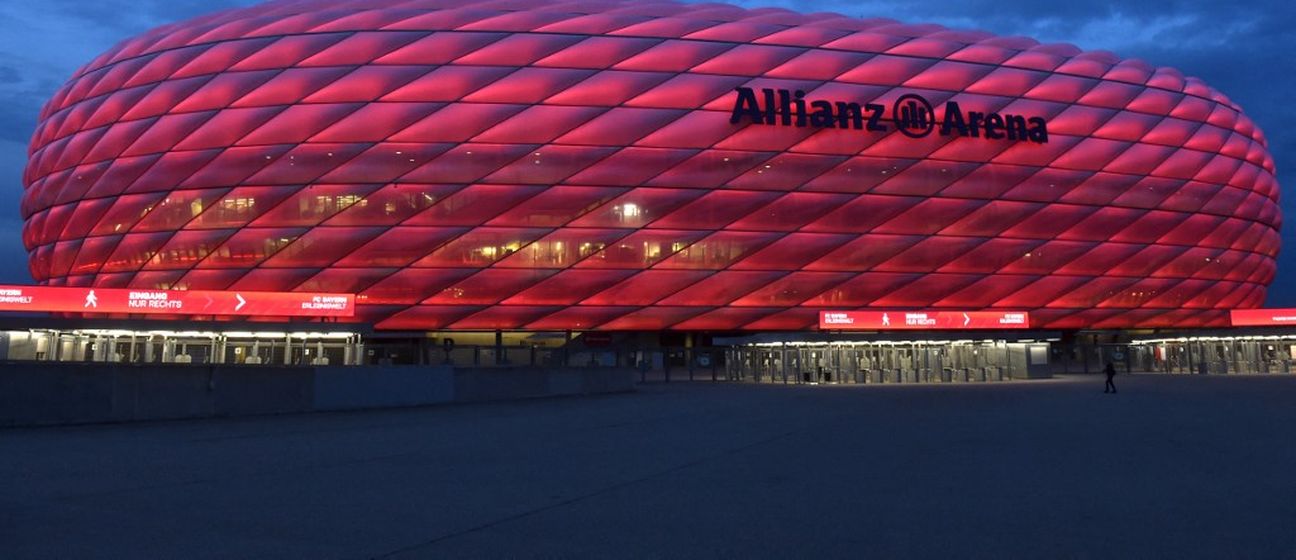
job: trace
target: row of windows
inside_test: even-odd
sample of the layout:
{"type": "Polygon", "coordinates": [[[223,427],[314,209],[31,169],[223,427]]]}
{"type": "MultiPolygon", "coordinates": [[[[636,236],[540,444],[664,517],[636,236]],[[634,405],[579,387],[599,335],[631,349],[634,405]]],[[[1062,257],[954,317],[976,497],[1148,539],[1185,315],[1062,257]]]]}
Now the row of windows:
{"type": "Polygon", "coordinates": [[[870,235],[863,237],[803,234],[718,233],[659,231],[632,233],[621,230],[565,230],[557,232],[511,228],[485,228],[466,233],[457,228],[410,228],[387,231],[373,228],[335,228],[331,230],[273,229],[213,230],[101,237],[43,246],[35,251],[32,267],[43,278],[85,273],[200,268],[389,267],[536,268],[706,270],[747,270],[841,272],[879,271],[898,272],[946,272],[988,274],[1069,274],[1132,277],[1189,277],[1239,280],[1273,273],[1272,256],[1231,249],[1134,244],[870,235]]]}

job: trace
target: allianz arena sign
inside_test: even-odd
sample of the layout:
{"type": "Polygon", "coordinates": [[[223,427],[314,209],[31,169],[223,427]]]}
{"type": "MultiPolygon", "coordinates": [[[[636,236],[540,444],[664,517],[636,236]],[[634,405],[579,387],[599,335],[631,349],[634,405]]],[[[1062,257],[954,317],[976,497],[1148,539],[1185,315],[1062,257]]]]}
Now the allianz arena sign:
{"type": "Polygon", "coordinates": [[[886,133],[894,129],[911,138],[922,138],[936,131],[942,136],[984,138],[992,140],[1025,141],[1042,144],[1048,142],[1047,122],[1042,118],[992,112],[964,111],[956,101],[947,101],[939,115],[924,96],[914,93],[906,93],[897,98],[889,111],[886,105],[877,103],[807,99],[805,91],[763,88],[758,92],[750,87],[739,87],[729,123],[736,124],[774,125],[817,128],[863,130],[876,133],[886,133]]]}

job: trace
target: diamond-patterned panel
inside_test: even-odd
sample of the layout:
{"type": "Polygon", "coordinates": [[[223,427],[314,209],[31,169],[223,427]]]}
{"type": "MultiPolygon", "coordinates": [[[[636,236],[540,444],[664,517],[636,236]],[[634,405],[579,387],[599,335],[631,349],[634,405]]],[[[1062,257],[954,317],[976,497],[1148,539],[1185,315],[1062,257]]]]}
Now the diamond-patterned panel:
{"type": "Polygon", "coordinates": [[[1224,95],[1175,70],[1072,47],[885,20],[677,2],[493,0],[466,6],[449,0],[280,0],[168,25],[122,42],[81,69],[44,107],[31,142],[22,207],[31,273],[40,283],[148,288],[342,291],[359,293],[359,317],[385,329],[607,329],[776,330],[812,328],[820,308],[905,307],[1030,309],[1043,328],[1221,326],[1230,308],[1259,306],[1273,277],[1281,223],[1275,170],[1263,133],[1224,95]],[[737,87],[802,90],[808,98],[883,104],[915,92],[938,104],[1046,118],[1050,134],[1045,144],[820,128],[732,124],[737,87]]]}

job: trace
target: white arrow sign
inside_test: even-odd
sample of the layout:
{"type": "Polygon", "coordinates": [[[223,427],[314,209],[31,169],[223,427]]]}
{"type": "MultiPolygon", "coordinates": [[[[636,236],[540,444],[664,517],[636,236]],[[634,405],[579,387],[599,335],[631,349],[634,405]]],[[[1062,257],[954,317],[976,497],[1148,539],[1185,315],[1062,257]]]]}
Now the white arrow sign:
{"type": "Polygon", "coordinates": [[[240,296],[242,295],[237,293],[235,295],[238,303],[234,309],[238,311],[246,304],[246,300],[240,296]]]}
{"type": "Polygon", "coordinates": [[[967,326],[970,322],[970,317],[967,313],[963,313],[964,319],[965,317],[964,326],[967,326]]]}

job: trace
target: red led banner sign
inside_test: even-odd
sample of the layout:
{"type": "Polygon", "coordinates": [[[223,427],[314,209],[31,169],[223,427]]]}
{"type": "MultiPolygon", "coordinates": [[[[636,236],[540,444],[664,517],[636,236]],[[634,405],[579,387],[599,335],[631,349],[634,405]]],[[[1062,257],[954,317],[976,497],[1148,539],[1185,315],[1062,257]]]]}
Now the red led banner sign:
{"type": "Polygon", "coordinates": [[[1012,311],[1005,312],[999,311],[821,311],[819,325],[820,330],[977,330],[1028,329],[1030,325],[1028,312],[1012,311]]]}
{"type": "Polygon", "coordinates": [[[1296,309],[1247,309],[1243,310],[1230,310],[1230,321],[1232,326],[1264,326],[1287,325],[1296,325],[1296,309]]]}
{"type": "Polygon", "coordinates": [[[215,315],[305,317],[351,317],[354,313],[355,296],[351,294],[296,292],[246,292],[197,290],[191,291],[41,286],[0,286],[0,311],[68,312],[129,314],[215,315]]]}

